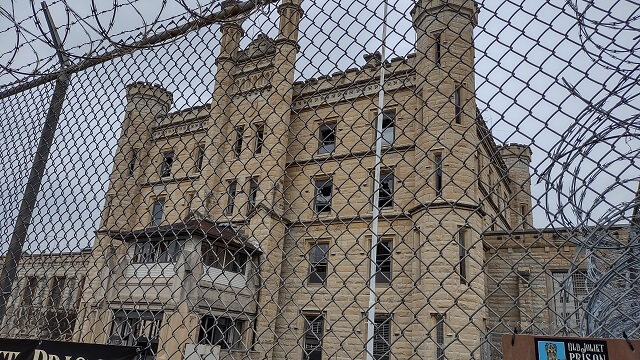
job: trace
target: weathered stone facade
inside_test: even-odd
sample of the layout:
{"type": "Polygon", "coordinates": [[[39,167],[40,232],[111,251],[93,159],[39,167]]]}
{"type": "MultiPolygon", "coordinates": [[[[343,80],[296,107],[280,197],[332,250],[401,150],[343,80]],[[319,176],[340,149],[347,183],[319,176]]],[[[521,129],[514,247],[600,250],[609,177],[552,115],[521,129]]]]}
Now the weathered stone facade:
{"type": "Polygon", "coordinates": [[[205,316],[226,316],[243,323],[238,346],[224,349],[221,356],[266,359],[304,358],[305,317],[320,316],[323,322],[322,357],[341,359],[365,358],[369,293],[373,179],[380,70],[386,70],[384,114],[394,122],[381,159],[383,172],[392,176],[392,200],[381,211],[378,240],[390,242],[390,282],[377,284],[377,313],[390,320],[389,336],[392,358],[429,359],[438,355],[437,332],[442,330],[441,353],[448,359],[497,357],[498,334],[511,332],[512,326],[533,333],[555,331],[553,271],[567,270],[575,249],[572,243],[551,238],[551,233],[533,229],[530,175],[531,150],[516,144],[498,147],[477,108],[475,94],[473,29],[477,21],[477,8],[473,0],[421,0],[412,13],[417,38],[415,54],[383,63],[377,54],[368,55],[364,66],[301,82],[294,82],[298,27],[302,11],[298,0],[284,0],[279,8],[279,36],[275,39],[260,35],[244,50],[238,49],[243,33],[241,21],[221,24],[221,46],[211,104],[170,113],[173,95],[160,86],[137,82],[127,86],[127,105],[102,218],[90,260],[74,341],[113,343],[116,323],[132,312],[147,313],[145,320],[158,326],[157,359],[183,359],[188,345],[198,343],[205,316]],[[231,279],[211,276],[214,266],[204,265],[206,240],[232,246],[252,259],[231,279]],[[140,261],[146,243],[181,242],[171,262],[140,261]],[[312,248],[326,244],[326,277],[317,282],[311,281],[312,248]],[[318,210],[318,183],[329,183],[329,209],[318,210]],[[333,129],[333,147],[325,152],[319,139],[322,126],[333,129]]]}

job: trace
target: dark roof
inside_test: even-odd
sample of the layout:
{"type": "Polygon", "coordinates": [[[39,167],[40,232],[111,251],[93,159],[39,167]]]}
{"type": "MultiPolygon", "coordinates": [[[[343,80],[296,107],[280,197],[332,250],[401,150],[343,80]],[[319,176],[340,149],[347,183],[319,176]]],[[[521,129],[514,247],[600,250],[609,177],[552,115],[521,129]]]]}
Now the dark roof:
{"type": "Polygon", "coordinates": [[[246,237],[230,226],[221,226],[211,221],[200,219],[193,219],[185,222],[156,227],[149,227],[141,230],[127,231],[109,231],[108,233],[111,238],[122,240],[135,240],[161,238],[169,238],[171,237],[199,235],[212,240],[221,240],[226,243],[233,243],[251,250],[258,250],[246,237]]]}

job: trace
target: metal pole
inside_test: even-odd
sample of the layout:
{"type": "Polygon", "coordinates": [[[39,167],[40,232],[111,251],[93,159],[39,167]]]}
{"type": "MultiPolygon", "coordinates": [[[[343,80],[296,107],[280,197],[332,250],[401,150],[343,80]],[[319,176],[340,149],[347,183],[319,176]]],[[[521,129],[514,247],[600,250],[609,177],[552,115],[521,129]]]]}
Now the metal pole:
{"type": "Polygon", "coordinates": [[[8,251],[5,259],[0,277],[0,324],[2,324],[18,267],[20,261],[25,240],[27,235],[49,155],[51,146],[54,140],[55,133],[66,93],[70,80],[70,75],[64,71],[70,63],[66,55],[62,50],[60,39],[46,4],[42,1],[42,7],[62,69],[56,83],[31,170],[24,192],[23,198],[16,221],[8,251]]]}
{"type": "Polygon", "coordinates": [[[381,168],[382,129],[384,114],[383,115],[384,104],[385,55],[387,26],[386,22],[387,16],[387,1],[383,0],[384,6],[382,37],[379,92],[378,101],[378,112],[376,130],[374,185],[373,211],[372,214],[373,218],[371,230],[372,234],[370,257],[369,298],[369,305],[367,315],[367,320],[368,324],[367,331],[366,356],[366,360],[373,360],[375,328],[375,307],[377,300],[376,288],[377,256],[379,217],[380,212],[379,205],[380,176],[381,168]]]}

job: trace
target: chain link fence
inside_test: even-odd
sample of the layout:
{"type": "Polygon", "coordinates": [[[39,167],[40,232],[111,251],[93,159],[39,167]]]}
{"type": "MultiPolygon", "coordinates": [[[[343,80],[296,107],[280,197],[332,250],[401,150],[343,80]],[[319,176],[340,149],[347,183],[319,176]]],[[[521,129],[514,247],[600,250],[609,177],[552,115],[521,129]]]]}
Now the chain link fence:
{"type": "Polygon", "coordinates": [[[0,182],[1,336],[137,346],[143,359],[501,359],[501,335],[514,333],[610,337],[640,337],[639,176],[639,4],[636,0],[598,1],[567,0],[531,1],[416,0],[346,1],[285,0],[204,2],[182,0],[73,3],[61,0],[39,6],[33,2],[3,4],[0,13],[0,137],[0,182]]]}

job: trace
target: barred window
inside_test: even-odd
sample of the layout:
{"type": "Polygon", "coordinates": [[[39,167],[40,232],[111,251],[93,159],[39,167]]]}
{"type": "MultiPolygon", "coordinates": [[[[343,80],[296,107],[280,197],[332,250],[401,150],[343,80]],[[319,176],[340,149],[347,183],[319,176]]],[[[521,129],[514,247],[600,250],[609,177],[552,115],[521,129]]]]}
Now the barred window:
{"type": "Polygon", "coordinates": [[[241,337],[244,325],[244,321],[231,319],[224,317],[215,317],[207,315],[201,318],[198,344],[218,345],[222,349],[236,349],[241,348],[242,344],[241,337]]]}
{"type": "Polygon", "coordinates": [[[158,352],[159,335],[163,314],[162,312],[140,311],[127,311],[121,310],[116,312],[113,323],[109,343],[113,345],[128,346],[138,346],[142,351],[139,360],[153,360],[158,352]]]}
{"type": "Polygon", "coordinates": [[[436,333],[434,338],[436,347],[436,360],[445,360],[444,339],[444,317],[439,314],[432,314],[432,317],[435,321],[435,331],[436,333]]]}
{"type": "Polygon", "coordinates": [[[318,314],[316,315],[305,315],[304,319],[305,321],[304,339],[303,356],[303,360],[322,360],[322,343],[323,337],[324,319],[322,314],[318,314]]]}
{"type": "Polygon", "coordinates": [[[319,126],[319,142],[318,153],[322,154],[327,153],[334,151],[336,143],[336,123],[326,123],[319,126]]]}
{"type": "Polygon", "coordinates": [[[377,243],[376,252],[376,260],[377,272],[375,277],[376,283],[387,284],[391,282],[392,272],[392,241],[385,240],[377,243]]]}
{"type": "Polygon", "coordinates": [[[174,160],[175,155],[174,151],[170,151],[163,154],[163,159],[161,169],[161,177],[166,177],[171,176],[171,171],[174,160]]]}
{"type": "Polygon", "coordinates": [[[388,315],[376,315],[374,327],[373,354],[374,359],[379,360],[389,360],[391,352],[391,342],[390,333],[391,317],[388,315]]]}
{"type": "Polygon", "coordinates": [[[435,62],[436,66],[440,66],[441,65],[442,51],[442,32],[439,32],[435,33],[435,62]]]}
{"type": "Polygon", "coordinates": [[[588,280],[585,271],[577,271],[573,273],[567,279],[567,271],[552,272],[553,284],[555,312],[557,326],[577,333],[579,329],[584,312],[582,308],[592,286],[588,280]]]}
{"type": "Polygon", "coordinates": [[[319,243],[315,244],[312,244],[310,248],[309,255],[310,258],[309,283],[322,283],[326,280],[328,268],[328,252],[329,244],[325,243],[319,243]]]}
{"type": "Polygon", "coordinates": [[[315,211],[318,213],[329,212],[331,211],[332,189],[332,182],[331,178],[326,179],[316,180],[315,185],[315,211]]]}

